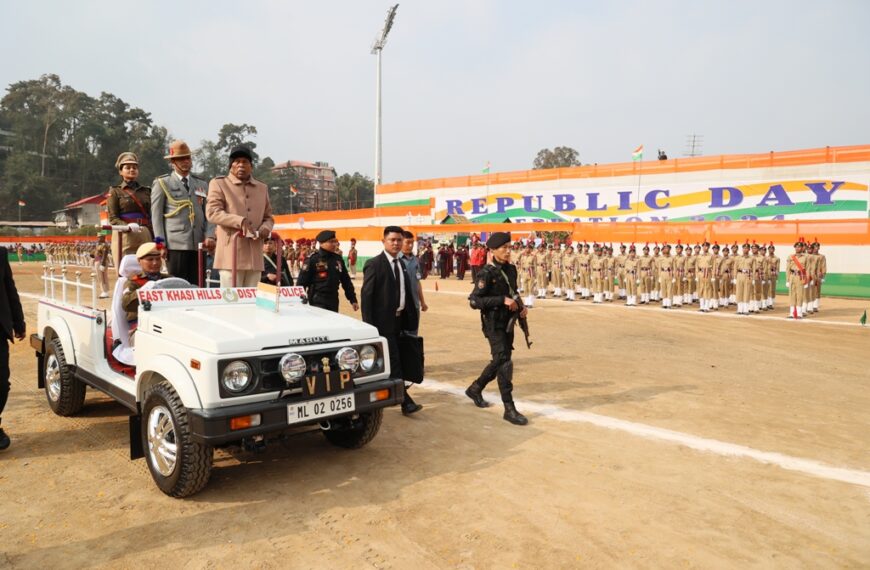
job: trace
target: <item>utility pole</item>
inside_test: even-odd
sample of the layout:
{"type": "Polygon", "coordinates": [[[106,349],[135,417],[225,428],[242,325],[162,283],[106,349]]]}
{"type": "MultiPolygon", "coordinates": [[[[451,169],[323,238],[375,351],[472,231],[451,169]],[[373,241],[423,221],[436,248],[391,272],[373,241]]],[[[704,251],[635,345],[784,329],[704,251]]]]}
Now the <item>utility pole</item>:
{"type": "Polygon", "coordinates": [[[376,107],[375,146],[375,173],[374,180],[375,186],[381,184],[382,178],[382,115],[381,92],[381,82],[382,68],[381,61],[382,51],[386,43],[387,37],[393,24],[398,5],[398,3],[389,9],[385,21],[384,26],[376,38],[372,47],[371,53],[377,56],[376,81],[376,107]]]}
{"type": "Polygon", "coordinates": [[[703,144],[703,135],[696,134],[692,133],[694,134],[687,135],[686,150],[684,156],[694,157],[702,155],[701,148],[703,144]]]}

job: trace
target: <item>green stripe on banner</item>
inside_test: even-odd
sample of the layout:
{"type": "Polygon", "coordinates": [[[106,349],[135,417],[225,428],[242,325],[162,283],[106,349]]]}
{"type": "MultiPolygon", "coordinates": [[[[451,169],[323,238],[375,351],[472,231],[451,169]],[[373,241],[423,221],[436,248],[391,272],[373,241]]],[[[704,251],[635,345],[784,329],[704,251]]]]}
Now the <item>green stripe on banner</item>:
{"type": "Polygon", "coordinates": [[[430,202],[430,198],[425,198],[421,199],[416,199],[403,201],[384,203],[380,203],[375,207],[407,206],[428,206],[430,202]]]}
{"type": "Polygon", "coordinates": [[[753,215],[757,217],[772,217],[777,215],[843,211],[867,212],[867,201],[855,200],[842,200],[829,205],[817,205],[812,202],[797,203],[792,206],[763,206],[722,211],[700,215],[672,218],[668,220],[674,222],[699,221],[702,215],[704,221],[715,221],[718,216],[727,216],[731,219],[746,215],[753,215]]]}
{"type": "MultiPolygon", "coordinates": [[[[35,254],[25,254],[23,257],[23,261],[27,262],[34,261],[46,261],[45,253],[37,253],[35,254]]],[[[13,252],[8,252],[8,258],[10,262],[17,262],[18,258],[17,253],[13,252]]]]}
{"type": "MultiPolygon", "coordinates": [[[[870,274],[858,274],[828,273],[821,288],[821,296],[870,298],[870,274]]],[[[785,287],[785,273],[781,273],[777,282],[777,293],[782,294],[787,294],[789,289],[785,287]]]]}

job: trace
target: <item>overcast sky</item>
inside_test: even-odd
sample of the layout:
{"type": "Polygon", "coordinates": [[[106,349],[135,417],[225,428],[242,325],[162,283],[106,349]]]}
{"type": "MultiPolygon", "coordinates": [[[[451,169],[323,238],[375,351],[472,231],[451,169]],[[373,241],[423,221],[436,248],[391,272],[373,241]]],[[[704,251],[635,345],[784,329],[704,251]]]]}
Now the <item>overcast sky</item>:
{"type": "MultiPolygon", "coordinates": [[[[689,133],[702,134],[704,155],[870,143],[870,0],[586,1],[402,0],[383,56],[384,182],[478,173],[489,160],[494,171],[527,169],[540,148],[564,145],[578,149],[582,163],[627,161],[636,145],[645,144],[645,159],[654,159],[657,147],[674,157],[683,156],[689,133]]],[[[340,172],[374,173],[375,58],[369,51],[391,1],[298,1],[70,0],[16,2],[2,0],[0,85],[57,73],[64,83],[95,96],[106,90],[151,113],[155,121],[196,147],[201,139],[213,139],[224,122],[247,123],[258,127],[258,152],[279,162],[288,159],[329,161],[340,172]]]]}

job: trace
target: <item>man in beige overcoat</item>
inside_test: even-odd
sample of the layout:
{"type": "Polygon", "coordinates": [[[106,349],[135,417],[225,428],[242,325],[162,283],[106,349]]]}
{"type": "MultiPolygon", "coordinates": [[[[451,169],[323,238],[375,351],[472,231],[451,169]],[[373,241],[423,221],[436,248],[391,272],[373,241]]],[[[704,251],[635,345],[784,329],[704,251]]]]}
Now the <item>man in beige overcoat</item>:
{"type": "Polygon", "coordinates": [[[233,236],[241,231],[241,235],[235,240],[237,277],[235,285],[239,287],[257,287],[264,266],[262,252],[263,239],[271,235],[274,223],[267,186],[252,177],[253,159],[251,151],[242,145],[233,149],[230,154],[230,171],[228,175],[214,178],[209,183],[206,211],[208,221],[216,225],[216,249],[213,268],[219,270],[221,287],[232,287],[232,250],[233,236]]]}

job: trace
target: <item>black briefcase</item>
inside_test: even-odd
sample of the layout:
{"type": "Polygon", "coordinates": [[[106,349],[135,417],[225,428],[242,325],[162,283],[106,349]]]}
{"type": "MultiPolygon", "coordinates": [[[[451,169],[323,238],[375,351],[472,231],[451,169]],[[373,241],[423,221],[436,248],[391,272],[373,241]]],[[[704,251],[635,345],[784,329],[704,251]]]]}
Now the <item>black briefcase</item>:
{"type": "Polygon", "coordinates": [[[398,344],[399,354],[402,370],[402,377],[404,380],[416,383],[422,383],[424,376],[424,343],[422,337],[403,333],[398,336],[398,344]]]}

